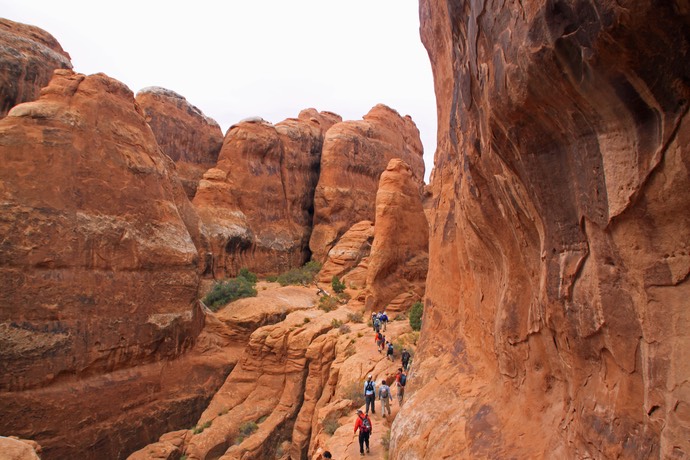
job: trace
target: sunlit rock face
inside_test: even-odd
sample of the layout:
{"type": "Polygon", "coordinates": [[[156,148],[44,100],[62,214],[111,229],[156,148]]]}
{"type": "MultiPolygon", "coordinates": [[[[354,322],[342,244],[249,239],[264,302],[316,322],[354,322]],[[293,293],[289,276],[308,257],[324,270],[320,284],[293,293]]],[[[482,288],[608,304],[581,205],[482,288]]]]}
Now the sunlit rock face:
{"type": "Polygon", "coordinates": [[[183,395],[179,382],[186,377],[205,388],[214,379],[223,381],[223,365],[207,365],[201,376],[191,369],[169,373],[175,366],[169,362],[192,348],[205,320],[196,303],[201,267],[199,260],[203,240],[199,222],[174,173],[174,164],[161,152],[128,87],[102,74],[87,76],[60,69],[37,101],[16,105],[0,123],[0,232],[3,236],[0,246],[0,406],[3,410],[0,432],[39,440],[47,458],[114,458],[147,440],[161,423],[184,421],[195,405],[205,404],[203,392],[183,395]]]}
{"type": "Polygon", "coordinates": [[[321,153],[325,132],[341,119],[338,115],[308,109],[301,112],[297,119],[288,119],[275,126],[259,118],[248,119],[232,126],[226,134],[217,165],[205,173],[193,201],[208,230],[212,248],[212,274],[217,277],[236,275],[241,268],[247,268],[258,273],[279,273],[293,267],[301,266],[310,257],[308,245],[312,224],[314,190],[318,179],[321,153]]]}
{"type": "Polygon", "coordinates": [[[193,199],[198,184],[205,171],[215,166],[223,141],[223,134],[220,127],[216,121],[206,116],[196,107],[192,105],[182,96],[173,91],[158,87],[148,87],[139,91],[136,96],[136,100],[143,112],[147,122],[150,126],[159,145],[165,154],[169,156],[176,164],[177,170],[189,199],[193,199]]]}
{"type": "Polygon", "coordinates": [[[381,176],[376,197],[376,222],[367,273],[367,309],[375,311],[399,311],[407,309],[413,302],[418,301],[423,297],[428,265],[428,243],[429,237],[428,226],[421,199],[420,179],[415,176],[410,166],[398,158],[391,160],[381,176]]]}
{"type": "Polygon", "coordinates": [[[684,458],[690,455],[690,369],[688,358],[690,311],[687,306],[690,267],[689,122],[687,116],[689,96],[689,7],[681,2],[540,1],[485,5],[473,1],[420,1],[421,34],[433,66],[439,118],[439,143],[432,182],[435,211],[431,218],[430,259],[421,341],[410,378],[409,398],[393,428],[392,458],[684,458]]]}
{"type": "Polygon", "coordinates": [[[380,176],[392,158],[400,158],[409,165],[421,182],[424,175],[423,150],[417,127],[409,116],[402,117],[394,110],[384,105],[376,105],[360,121],[345,121],[334,126],[326,133],[321,161],[321,172],[314,198],[314,225],[309,244],[314,260],[325,262],[329,251],[343,234],[354,224],[363,220],[373,221],[375,216],[375,199],[380,176]]]}
{"type": "Polygon", "coordinates": [[[55,69],[72,69],[69,53],[65,52],[55,38],[47,32],[37,27],[18,23],[0,17],[0,118],[4,117],[11,108],[19,103],[32,101],[38,98],[40,89],[48,84],[55,69]]]}

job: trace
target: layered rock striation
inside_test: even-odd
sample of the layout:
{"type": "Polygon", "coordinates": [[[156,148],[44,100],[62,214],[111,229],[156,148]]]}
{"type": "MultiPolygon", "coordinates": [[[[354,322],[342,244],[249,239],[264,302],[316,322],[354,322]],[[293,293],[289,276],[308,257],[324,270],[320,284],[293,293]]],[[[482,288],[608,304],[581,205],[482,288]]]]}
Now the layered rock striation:
{"type": "Polygon", "coordinates": [[[411,376],[411,396],[392,430],[392,456],[399,458],[684,458],[690,454],[690,367],[684,353],[690,344],[687,333],[690,260],[687,241],[690,235],[688,95],[690,11],[680,3],[580,1],[509,2],[501,7],[466,1],[448,2],[424,0],[420,3],[421,33],[433,66],[439,118],[439,141],[432,184],[435,211],[431,221],[430,262],[421,341],[411,376]]]}
{"type": "Polygon", "coordinates": [[[249,119],[231,127],[226,135],[217,165],[205,173],[193,201],[208,230],[213,255],[213,273],[215,277],[234,276],[242,268],[246,267],[258,273],[277,273],[303,264],[309,257],[308,245],[312,224],[314,190],[319,177],[319,167],[324,133],[341,118],[335,114],[308,109],[301,112],[298,118],[285,120],[275,126],[261,119],[249,119]]]}
{"type": "Polygon", "coordinates": [[[375,198],[380,176],[392,158],[400,158],[409,165],[421,182],[424,176],[423,149],[417,128],[409,116],[402,117],[394,110],[384,105],[377,105],[361,120],[338,123],[326,133],[320,167],[321,171],[314,197],[314,210],[313,229],[309,243],[313,259],[323,263],[326,259],[328,252],[342,235],[355,223],[365,220],[373,221],[375,217],[375,198]]]}
{"type": "Polygon", "coordinates": [[[136,96],[136,102],[142,110],[159,146],[175,163],[187,196],[192,199],[195,195],[198,184],[205,171],[215,166],[223,141],[223,134],[220,127],[216,121],[206,116],[196,107],[192,105],[182,96],[173,91],[158,87],[148,87],[139,91],[136,96]]]}
{"type": "Polygon", "coordinates": [[[72,69],[70,57],[51,34],[37,27],[19,23],[0,17],[0,118],[4,117],[11,108],[17,104],[34,100],[38,98],[40,89],[47,85],[56,69],[72,69]]]}
{"type": "Polygon", "coordinates": [[[128,87],[102,74],[87,76],[60,69],[37,101],[16,105],[0,123],[0,234],[4,235],[0,247],[0,402],[4,414],[0,432],[38,440],[44,448],[45,458],[117,458],[150,440],[153,431],[169,429],[168,423],[184,423],[206,400],[232,366],[224,356],[199,365],[187,362],[185,373],[170,361],[193,349],[206,319],[196,301],[202,267],[198,253],[204,252],[201,224],[184,193],[169,158],[162,153],[128,87]]]}

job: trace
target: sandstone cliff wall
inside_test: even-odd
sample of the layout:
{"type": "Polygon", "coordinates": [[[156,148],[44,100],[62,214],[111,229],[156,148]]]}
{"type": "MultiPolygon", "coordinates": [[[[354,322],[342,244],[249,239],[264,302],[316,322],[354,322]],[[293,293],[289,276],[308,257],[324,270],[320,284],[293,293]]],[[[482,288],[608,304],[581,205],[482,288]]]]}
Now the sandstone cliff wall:
{"type": "Polygon", "coordinates": [[[47,32],[37,27],[18,23],[0,17],[0,118],[4,117],[11,108],[19,103],[32,101],[38,98],[40,89],[48,84],[55,69],[72,69],[69,53],[65,52],[55,38],[47,32]]]}
{"type": "Polygon", "coordinates": [[[169,158],[162,153],[129,88],[102,74],[87,76],[59,69],[48,87],[43,89],[39,100],[15,106],[0,123],[0,235],[0,397],[0,432],[40,440],[47,458],[118,458],[160,431],[193,418],[232,366],[227,357],[179,366],[170,361],[191,350],[206,320],[196,301],[201,269],[199,255],[204,241],[200,223],[184,193],[169,158]]]}
{"type": "Polygon", "coordinates": [[[165,154],[169,156],[176,163],[178,174],[190,200],[194,197],[198,184],[205,171],[215,166],[223,141],[223,134],[220,127],[216,121],[207,117],[196,107],[192,105],[182,96],[172,91],[157,87],[149,87],[139,91],[136,96],[136,100],[143,112],[147,122],[153,131],[157,142],[165,154]]]}
{"type": "Polygon", "coordinates": [[[309,257],[308,244],[312,223],[314,190],[319,176],[319,167],[324,134],[340,117],[330,113],[310,109],[301,112],[298,119],[288,119],[274,126],[262,120],[247,120],[231,127],[226,135],[216,167],[205,173],[193,202],[206,225],[212,246],[214,277],[233,276],[244,266],[257,273],[278,273],[305,263],[309,257]]]}
{"type": "Polygon", "coordinates": [[[326,133],[320,167],[321,171],[314,197],[314,210],[313,229],[309,244],[313,259],[323,263],[326,259],[328,252],[342,235],[355,223],[365,220],[373,221],[375,217],[375,198],[380,176],[392,158],[400,158],[410,166],[421,183],[424,174],[423,151],[417,128],[409,116],[403,118],[394,110],[384,105],[377,105],[359,121],[348,121],[335,125],[326,133]]]}
{"type": "Polygon", "coordinates": [[[689,314],[686,300],[690,293],[688,239],[690,233],[688,96],[690,11],[685,3],[578,1],[507,2],[503,5],[425,0],[420,1],[421,33],[432,63],[438,107],[439,141],[432,184],[435,211],[431,221],[430,262],[421,341],[411,376],[411,398],[393,427],[394,458],[682,458],[690,456],[690,366],[687,361],[689,314]]]}

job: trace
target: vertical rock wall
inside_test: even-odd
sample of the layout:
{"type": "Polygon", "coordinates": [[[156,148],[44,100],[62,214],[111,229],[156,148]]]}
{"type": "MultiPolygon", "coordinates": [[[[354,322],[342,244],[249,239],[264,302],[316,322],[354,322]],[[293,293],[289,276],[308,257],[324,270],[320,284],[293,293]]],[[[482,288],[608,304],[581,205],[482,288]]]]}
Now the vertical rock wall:
{"type": "Polygon", "coordinates": [[[690,9],[686,2],[625,2],[562,0],[498,3],[424,0],[420,2],[421,32],[433,66],[438,107],[439,141],[432,186],[436,210],[431,222],[430,263],[421,343],[411,377],[410,398],[393,430],[393,455],[399,458],[510,458],[684,458],[690,455],[690,366],[685,355],[689,345],[690,202],[688,101],[690,94],[690,9]]]}
{"type": "Polygon", "coordinates": [[[321,262],[326,260],[328,252],[342,235],[354,224],[363,220],[375,220],[375,199],[379,178],[392,158],[399,158],[409,164],[420,181],[424,176],[423,152],[418,130],[409,116],[403,118],[394,110],[384,105],[377,105],[360,121],[347,121],[336,125],[326,133],[321,161],[321,171],[314,197],[314,212],[313,229],[309,245],[314,259],[321,262]]]}

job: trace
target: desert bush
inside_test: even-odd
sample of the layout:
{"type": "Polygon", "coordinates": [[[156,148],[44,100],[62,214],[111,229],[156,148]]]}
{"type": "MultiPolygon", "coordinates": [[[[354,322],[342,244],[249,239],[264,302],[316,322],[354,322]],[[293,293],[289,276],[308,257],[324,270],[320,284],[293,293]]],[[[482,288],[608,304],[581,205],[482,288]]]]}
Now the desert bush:
{"type": "Polygon", "coordinates": [[[409,323],[411,327],[415,331],[419,331],[421,328],[422,322],[423,308],[423,304],[420,302],[415,302],[411,307],[409,313],[409,323]]]}
{"type": "Polygon", "coordinates": [[[322,424],[324,433],[325,431],[331,437],[339,427],[338,421],[334,414],[332,414],[325,418],[322,424]]]}
{"type": "Polygon", "coordinates": [[[332,311],[338,308],[339,303],[336,297],[327,295],[324,295],[319,298],[319,306],[318,308],[326,312],[332,311]]]}
{"type": "Polygon", "coordinates": [[[193,434],[198,434],[202,433],[205,429],[211,426],[212,422],[212,421],[209,420],[201,425],[198,425],[193,428],[192,431],[193,434]]]}
{"type": "Polygon", "coordinates": [[[306,317],[303,319],[303,323],[306,324],[310,322],[310,318],[306,317]]]}
{"type": "Polygon", "coordinates": [[[341,324],[338,329],[339,329],[340,334],[348,334],[350,331],[351,333],[351,328],[346,324],[341,324]]]}
{"type": "Polygon", "coordinates": [[[354,312],[356,313],[349,313],[348,312],[347,317],[350,322],[357,323],[363,323],[363,317],[362,313],[358,312],[354,312]]]}
{"type": "Polygon", "coordinates": [[[363,382],[353,381],[344,387],[344,398],[352,401],[352,407],[361,407],[365,403],[363,382]]]}
{"type": "Polygon", "coordinates": [[[241,444],[244,439],[249,436],[257,430],[258,426],[256,422],[252,421],[248,421],[239,426],[239,433],[235,440],[235,444],[241,444]]]}
{"type": "Polygon", "coordinates": [[[335,274],[332,279],[331,284],[332,288],[335,293],[341,293],[345,290],[346,286],[344,282],[340,281],[340,280],[335,274]]]}
{"type": "Polygon", "coordinates": [[[331,326],[334,328],[338,328],[344,324],[343,321],[333,318],[331,322],[331,326]]]}
{"type": "Polygon", "coordinates": [[[315,276],[319,271],[321,267],[319,263],[315,261],[311,261],[306,263],[303,267],[289,270],[289,271],[279,275],[276,280],[281,286],[292,285],[307,285],[313,282],[315,276]]]}
{"type": "Polygon", "coordinates": [[[257,292],[254,286],[255,283],[250,281],[243,277],[237,277],[214,283],[213,287],[209,293],[204,297],[203,301],[212,311],[216,311],[220,308],[228,303],[241,298],[257,296],[257,292]]]}
{"type": "Polygon", "coordinates": [[[241,268],[238,276],[240,276],[244,278],[248,281],[252,283],[256,283],[258,279],[257,275],[251,272],[246,268],[241,268]]]}

